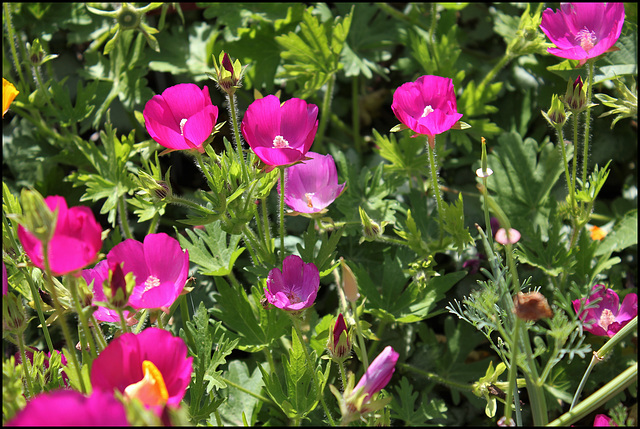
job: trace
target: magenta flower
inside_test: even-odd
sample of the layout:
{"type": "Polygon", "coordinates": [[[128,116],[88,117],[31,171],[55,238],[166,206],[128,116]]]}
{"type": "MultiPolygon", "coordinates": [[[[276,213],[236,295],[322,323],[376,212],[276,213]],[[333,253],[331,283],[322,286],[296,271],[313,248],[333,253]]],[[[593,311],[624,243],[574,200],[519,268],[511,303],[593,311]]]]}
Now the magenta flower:
{"type": "Polygon", "coordinates": [[[179,84],[168,88],[160,95],[156,95],[146,103],[143,113],[147,130],[152,138],[161,145],[172,150],[197,149],[200,153],[204,152],[203,144],[210,136],[215,126],[218,116],[218,107],[213,105],[209,93],[208,87],[204,86],[202,90],[195,84],[179,84]]]}
{"type": "Polygon", "coordinates": [[[115,398],[111,392],[94,392],[88,398],[81,393],[73,390],[56,390],[46,393],[42,393],[29,400],[25,408],[6,424],[9,426],[129,426],[124,406],[115,398]]]}
{"type": "Polygon", "coordinates": [[[316,105],[308,104],[303,100],[296,98],[289,99],[281,105],[280,101],[275,95],[271,95],[255,100],[248,108],[244,116],[241,126],[244,137],[256,155],[266,164],[270,166],[284,166],[302,160],[311,147],[317,131],[318,125],[317,117],[318,109],[316,105]]]}
{"type": "Polygon", "coordinates": [[[367,394],[363,402],[365,403],[376,393],[383,389],[389,382],[395,370],[395,366],[398,359],[399,355],[391,346],[387,346],[374,360],[367,369],[365,373],[353,390],[356,395],[367,394]],[[361,387],[362,392],[358,392],[361,387]]]}
{"type": "Polygon", "coordinates": [[[340,313],[336,321],[329,334],[329,340],[327,344],[327,349],[329,350],[331,357],[337,360],[342,361],[347,358],[348,358],[351,352],[352,345],[349,336],[349,332],[342,313],[340,313]]]}
{"type": "Polygon", "coordinates": [[[319,287],[319,272],[316,266],[312,263],[305,263],[298,255],[290,255],[284,259],[282,271],[278,268],[275,268],[270,271],[267,279],[267,288],[264,288],[265,295],[269,303],[284,310],[293,311],[301,310],[312,306],[316,298],[319,287]]]}
{"type": "Polygon", "coordinates": [[[391,108],[400,122],[416,133],[429,136],[431,138],[452,128],[463,115],[457,112],[457,105],[452,79],[436,76],[426,75],[420,77],[414,82],[408,82],[402,85],[395,91],[391,108]]]}
{"type": "Polygon", "coordinates": [[[188,275],[189,265],[189,258],[188,251],[181,248],[178,241],[164,233],[146,235],[143,243],[132,239],[128,239],[114,246],[107,256],[108,265],[124,262],[123,273],[133,272],[136,279],[136,285],[129,299],[129,303],[134,309],[170,307],[180,294],[185,286],[188,275]]]}
{"type": "Polygon", "coordinates": [[[612,337],[630,321],[637,316],[637,294],[630,293],[624,297],[621,307],[619,303],[619,296],[611,289],[606,288],[602,285],[593,285],[591,296],[573,301],[573,307],[584,325],[585,330],[596,335],[612,337]],[[595,306],[591,305],[589,309],[584,308],[598,299],[599,301],[595,306]]]}
{"type": "MultiPolygon", "coordinates": [[[[286,169],[285,203],[293,210],[300,213],[316,213],[321,212],[339,196],[345,188],[345,184],[338,184],[336,165],[331,155],[322,155],[309,151],[306,156],[310,158],[301,163],[290,166],[286,169]]],[[[280,183],[278,183],[278,193],[280,193],[280,183]]]]}
{"type": "MultiPolygon", "coordinates": [[[[95,260],[102,246],[102,229],[89,208],[82,206],[68,208],[65,198],[58,196],[50,196],[43,199],[52,212],[58,209],[57,222],[53,236],[48,244],[48,257],[49,265],[54,276],[58,276],[74,272],[83,268],[95,260]]],[[[36,267],[45,270],[42,242],[20,224],[17,231],[25,252],[36,267]]]]}
{"type": "Polygon", "coordinates": [[[579,60],[581,66],[589,59],[594,58],[608,51],[616,42],[620,36],[625,16],[624,5],[620,3],[563,3],[560,10],[554,11],[548,7],[543,13],[540,27],[550,40],[556,47],[546,49],[549,53],[562,58],[579,60]]]}
{"type": "MultiPolygon", "coordinates": [[[[108,260],[102,260],[94,268],[82,270],[82,276],[93,293],[92,305],[97,305],[96,302],[107,302],[107,299],[104,293],[103,286],[104,281],[108,279],[108,260]]],[[[115,310],[98,305],[98,310],[93,313],[98,321],[111,322],[119,323],[120,321],[119,313],[115,310]]],[[[125,310],[124,315],[130,325],[135,323],[135,320],[131,317],[134,316],[125,310]]]]}
{"type": "Polygon", "coordinates": [[[594,419],[593,427],[606,427],[617,426],[617,425],[613,420],[613,419],[603,414],[597,414],[594,419]]]}
{"type": "Polygon", "coordinates": [[[184,396],[187,387],[191,379],[193,357],[187,357],[187,347],[183,340],[162,329],[150,327],[138,334],[126,333],[113,340],[93,362],[91,370],[91,383],[94,390],[112,393],[116,389],[126,397],[138,399],[146,406],[161,414],[164,404],[177,407],[184,396]]]}

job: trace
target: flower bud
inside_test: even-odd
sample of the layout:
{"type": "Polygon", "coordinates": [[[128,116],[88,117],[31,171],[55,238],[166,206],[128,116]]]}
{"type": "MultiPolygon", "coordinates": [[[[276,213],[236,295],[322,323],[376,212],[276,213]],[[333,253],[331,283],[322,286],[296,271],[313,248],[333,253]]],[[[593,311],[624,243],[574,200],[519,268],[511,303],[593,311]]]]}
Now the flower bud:
{"type": "Polygon", "coordinates": [[[123,273],[123,267],[124,263],[110,263],[108,280],[103,284],[103,291],[108,302],[115,308],[123,309],[127,306],[129,298],[135,286],[135,281],[133,272],[123,273]]]}
{"type": "Polygon", "coordinates": [[[356,278],[351,269],[348,265],[344,260],[344,258],[340,258],[341,266],[342,270],[342,286],[346,299],[350,302],[356,302],[360,296],[358,290],[358,286],[356,278]]]}
{"type": "Polygon", "coordinates": [[[540,293],[535,291],[524,294],[520,292],[514,297],[514,312],[519,319],[530,321],[534,321],[543,318],[549,318],[553,316],[553,312],[550,307],[545,297],[540,293]]]}
{"type": "Polygon", "coordinates": [[[23,209],[23,213],[19,221],[23,227],[44,244],[48,243],[52,238],[55,231],[57,216],[57,212],[52,212],[40,194],[36,191],[23,189],[21,193],[21,200],[23,209]]]}
{"type": "Polygon", "coordinates": [[[139,26],[141,19],[142,13],[137,9],[128,3],[124,2],[121,7],[117,12],[116,18],[118,23],[123,30],[131,29],[135,29],[139,26]]]}
{"type": "Polygon", "coordinates": [[[586,89],[583,84],[581,76],[578,76],[573,84],[569,80],[567,87],[567,91],[564,98],[564,102],[570,110],[576,112],[580,112],[584,110],[587,106],[587,100],[586,89]]]}
{"type": "Polygon", "coordinates": [[[566,122],[567,118],[563,104],[559,98],[555,93],[552,97],[551,106],[547,113],[547,118],[551,121],[552,125],[562,125],[566,122]]]}
{"type": "Polygon", "coordinates": [[[211,77],[216,81],[221,89],[230,95],[235,93],[236,89],[240,87],[243,76],[245,70],[237,58],[233,64],[228,54],[223,51],[220,53],[219,60],[220,64],[216,63],[215,55],[213,58],[214,66],[216,70],[216,75],[211,77]]]}
{"type": "Polygon", "coordinates": [[[169,180],[168,181],[169,173],[169,169],[165,176],[165,180],[159,180],[140,169],[138,176],[138,181],[142,189],[136,193],[139,195],[148,195],[154,200],[162,200],[173,195],[169,180]]]}
{"type": "Polygon", "coordinates": [[[360,241],[371,241],[381,236],[383,232],[383,228],[377,223],[373,221],[362,207],[359,207],[359,211],[361,220],[363,227],[363,233],[364,237],[360,241]]]}
{"type": "Polygon", "coordinates": [[[327,348],[332,358],[337,361],[342,361],[350,356],[352,344],[350,340],[350,333],[347,328],[343,315],[340,313],[330,333],[327,348]]]}
{"type": "Polygon", "coordinates": [[[5,329],[11,331],[22,331],[26,326],[26,319],[25,312],[21,297],[9,292],[7,295],[3,296],[2,302],[3,314],[3,330],[5,329]]]}

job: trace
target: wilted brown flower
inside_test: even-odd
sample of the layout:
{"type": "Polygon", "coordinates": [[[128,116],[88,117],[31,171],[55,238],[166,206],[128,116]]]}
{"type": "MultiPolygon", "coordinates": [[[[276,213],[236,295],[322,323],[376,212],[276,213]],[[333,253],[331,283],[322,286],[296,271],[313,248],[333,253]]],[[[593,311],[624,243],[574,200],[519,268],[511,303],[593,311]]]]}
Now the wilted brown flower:
{"type": "Polygon", "coordinates": [[[525,294],[520,292],[514,298],[514,309],[513,311],[517,317],[523,320],[534,321],[543,318],[548,318],[553,316],[553,312],[550,307],[545,297],[540,292],[530,292],[525,294]]]}

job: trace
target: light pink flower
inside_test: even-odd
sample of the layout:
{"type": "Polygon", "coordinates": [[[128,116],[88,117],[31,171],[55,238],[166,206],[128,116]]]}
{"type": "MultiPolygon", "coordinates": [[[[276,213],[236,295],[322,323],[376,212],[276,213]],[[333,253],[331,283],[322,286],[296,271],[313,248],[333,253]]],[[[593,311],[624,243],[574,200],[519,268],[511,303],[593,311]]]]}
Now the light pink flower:
{"type": "Polygon", "coordinates": [[[132,239],[128,239],[114,246],[107,256],[108,265],[124,262],[123,273],[133,272],[136,279],[136,285],[129,299],[129,303],[134,309],[170,307],[182,291],[188,278],[189,262],[188,251],[181,248],[177,240],[164,233],[146,235],[143,243],[132,239]]]}
{"type": "MultiPolygon", "coordinates": [[[[300,213],[315,213],[320,212],[333,202],[344,190],[345,184],[338,184],[338,177],[335,163],[331,155],[323,155],[309,151],[306,156],[311,159],[306,160],[301,163],[292,165],[286,169],[285,203],[293,210],[300,213]]],[[[278,183],[278,193],[280,193],[280,183],[278,183]]]]}
{"type": "Polygon", "coordinates": [[[265,295],[269,303],[284,310],[295,311],[305,309],[312,306],[316,298],[319,287],[319,272],[316,266],[312,263],[305,263],[298,255],[290,255],[284,259],[282,271],[278,268],[271,269],[267,279],[267,288],[264,288],[265,295]]]}
{"type": "MultiPolygon", "coordinates": [[[[65,198],[59,196],[50,196],[43,199],[52,212],[58,209],[58,215],[54,234],[48,244],[48,255],[49,265],[54,276],[58,276],[74,272],[81,269],[95,261],[102,246],[102,229],[89,208],[82,206],[68,208],[65,198]]],[[[25,251],[35,266],[44,270],[43,243],[19,224],[18,235],[25,251]]]]}
{"type": "Polygon", "coordinates": [[[402,85],[395,91],[391,108],[400,122],[416,133],[433,137],[452,128],[463,115],[457,112],[457,104],[453,84],[451,79],[438,76],[427,75],[419,77],[415,82],[408,82],[402,85]]]}
{"type": "Polygon", "coordinates": [[[616,292],[601,285],[593,285],[591,296],[573,301],[573,305],[574,309],[578,314],[584,325],[585,330],[596,335],[612,337],[630,321],[637,316],[637,294],[633,293],[627,294],[624,299],[620,307],[619,298],[616,292]],[[592,304],[589,309],[584,309],[589,304],[597,300],[599,300],[595,307],[592,304]]]}
{"type": "Polygon", "coordinates": [[[31,399],[27,404],[13,419],[8,422],[6,426],[101,426],[130,426],[123,404],[114,397],[112,392],[94,392],[89,398],[77,391],[65,389],[42,393],[31,399]]]}
{"type": "Polygon", "coordinates": [[[389,382],[395,370],[395,366],[400,355],[390,346],[387,346],[374,360],[367,369],[365,373],[353,390],[353,393],[358,396],[364,393],[366,396],[363,403],[365,403],[376,393],[383,389],[389,382]],[[362,388],[361,392],[358,391],[362,388]]]}
{"type": "Polygon", "coordinates": [[[505,228],[500,228],[495,232],[494,239],[499,243],[503,245],[510,244],[514,244],[518,242],[521,238],[521,234],[515,229],[511,228],[510,227],[508,237],[505,228]]]}
{"type": "Polygon", "coordinates": [[[153,408],[159,415],[165,405],[177,407],[184,396],[187,387],[191,379],[193,357],[187,357],[187,347],[183,340],[162,329],[150,327],[144,330],[140,334],[126,333],[112,341],[93,362],[91,370],[91,383],[94,390],[112,393],[116,389],[126,397],[139,399],[147,408],[153,408]]]}
{"type": "Polygon", "coordinates": [[[540,27],[550,40],[556,47],[547,49],[548,52],[556,56],[580,61],[580,65],[584,64],[588,59],[597,57],[610,49],[616,42],[620,36],[625,16],[624,3],[563,3],[557,12],[549,8],[543,12],[540,27]]]}
{"type": "MultiPolygon", "coordinates": [[[[93,269],[86,269],[82,271],[82,276],[93,293],[92,305],[96,305],[95,302],[107,302],[107,299],[104,293],[103,286],[104,281],[108,279],[108,260],[101,260],[93,269]]],[[[119,313],[115,310],[102,306],[98,306],[98,310],[93,313],[97,320],[107,322],[120,322],[119,313]]],[[[124,315],[130,325],[135,323],[135,320],[131,318],[132,314],[125,310],[124,315]]]]}
{"type": "Polygon", "coordinates": [[[241,126],[244,137],[256,155],[266,164],[270,166],[279,166],[288,165],[302,160],[311,147],[317,131],[318,125],[317,117],[318,109],[316,105],[308,104],[303,100],[296,98],[289,99],[281,105],[280,101],[275,95],[270,95],[263,98],[255,100],[248,108],[244,116],[241,126]]]}
{"type": "Polygon", "coordinates": [[[204,152],[203,144],[210,136],[214,129],[218,116],[218,107],[212,104],[207,85],[201,90],[196,84],[179,84],[168,88],[160,95],[156,95],[146,103],[143,113],[147,130],[152,138],[161,145],[169,149],[176,150],[195,149],[202,153],[204,152]]]}

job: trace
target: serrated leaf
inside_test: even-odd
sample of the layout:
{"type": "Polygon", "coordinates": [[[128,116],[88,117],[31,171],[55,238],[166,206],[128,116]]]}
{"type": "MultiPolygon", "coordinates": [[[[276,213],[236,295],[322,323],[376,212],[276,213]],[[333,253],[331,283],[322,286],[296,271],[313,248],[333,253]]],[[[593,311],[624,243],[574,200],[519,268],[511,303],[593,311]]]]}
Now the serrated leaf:
{"type": "MultiPolygon", "coordinates": [[[[244,425],[243,418],[246,418],[248,423],[255,420],[256,405],[258,405],[258,399],[234,387],[229,387],[226,391],[226,400],[218,409],[223,425],[241,426],[244,425]]],[[[245,361],[235,360],[229,364],[229,367],[225,374],[225,378],[250,391],[259,394],[264,384],[260,370],[256,367],[251,375],[245,361]]]]}
{"type": "Polygon", "coordinates": [[[474,241],[464,223],[464,214],[462,194],[460,192],[458,200],[451,203],[443,202],[442,212],[443,214],[443,224],[444,228],[453,238],[458,253],[462,253],[467,244],[472,244],[474,241]]]}
{"type": "Polygon", "coordinates": [[[612,252],[618,252],[637,244],[637,228],[638,224],[637,215],[637,210],[632,210],[624,215],[624,217],[620,220],[609,234],[603,239],[595,253],[595,256],[603,255],[612,252]]]}

